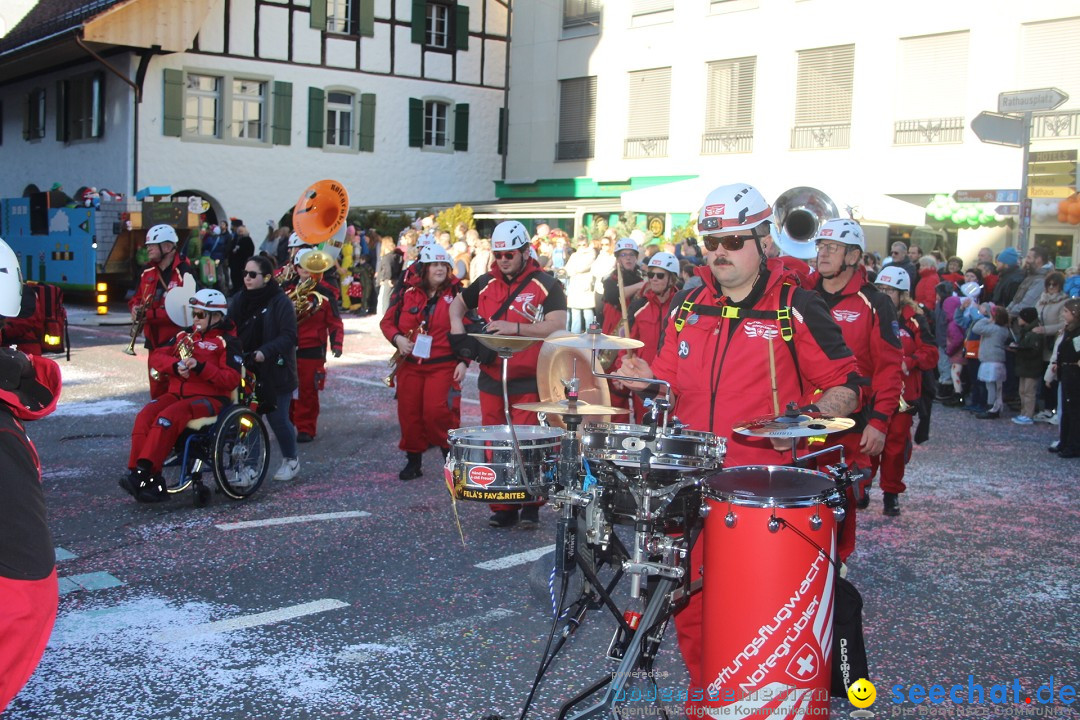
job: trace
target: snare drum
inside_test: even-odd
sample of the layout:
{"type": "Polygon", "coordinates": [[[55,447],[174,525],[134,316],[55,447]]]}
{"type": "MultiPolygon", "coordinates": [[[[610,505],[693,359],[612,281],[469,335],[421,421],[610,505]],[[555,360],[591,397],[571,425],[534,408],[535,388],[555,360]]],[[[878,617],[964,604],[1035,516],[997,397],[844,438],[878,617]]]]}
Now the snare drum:
{"type": "Polygon", "coordinates": [[[709,691],[717,693],[704,703],[711,717],[752,715],[754,708],[773,707],[777,719],[829,714],[835,571],[831,561],[836,555],[836,519],[833,508],[843,506],[844,497],[830,476],[816,471],[774,466],[750,466],[730,468],[705,479],[704,496],[708,511],[702,539],[704,543],[703,634],[702,672],[709,691]]]}
{"type": "Polygon", "coordinates": [[[698,469],[711,470],[721,467],[726,450],[726,439],[711,433],[675,428],[654,428],[650,426],[613,423],[587,423],[581,436],[585,457],[591,460],[606,460],[620,466],[639,467],[647,449],[651,454],[648,464],[650,468],[659,470],[698,469]],[[647,437],[655,429],[655,435],[651,440],[647,437]]]}
{"type": "Polygon", "coordinates": [[[455,496],[463,500],[500,503],[525,503],[543,499],[556,476],[561,439],[565,431],[559,428],[515,425],[514,429],[518,440],[523,463],[522,470],[534,488],[542,488],[542,494],[533,495],[514,469],[517,463],[509,427],[504,425],[459,428],[449,431],[449,451],[444,470],[448,487],[455,496]]]}

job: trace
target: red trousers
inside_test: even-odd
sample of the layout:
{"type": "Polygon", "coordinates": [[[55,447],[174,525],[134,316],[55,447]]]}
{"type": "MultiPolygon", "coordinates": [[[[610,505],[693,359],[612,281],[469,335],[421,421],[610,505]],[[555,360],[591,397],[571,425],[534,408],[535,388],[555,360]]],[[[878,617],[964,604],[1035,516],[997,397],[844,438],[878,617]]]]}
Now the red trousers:
{"type": "Polygon", "coordinates": [[[326,376],[325,360],[316,358],[301,358],[297,357],[298,388],[298,399],[292,403],[290,409],[290,418],[298,433],[305,433],[315,438],[317,428],[317,422],[320,410],[319,393],[324,389],[326,376]]]}
{"type": "Polygon", "coordinates": [[[164,461],[174,447],[178,438],[190,420],[217,415],[223,405],[221,401],[204,396],[183,398],[170,394],[165,394],[147,404],[137,415],[132,432],[128,468],[133,470],[138,460],[150,461],[154,473],[160,472],[164,461]]]}
{"type": "Polygon", "coordinates": [[[0,577],[0,715],[31,677],[45,649],[55,621],[58,604],[58,583],[55,567],[49,577],[34,581],[18,580],[0,577]]]}
{"type": "Polygon", "coordinates": [[[461,385],[452,381],[456,362],[449,362],[420,365],[403,361],[396,377],[398,418],[401,431],[399,449],[406,452],[422,453],[432,446],[444,449],[449,448],[448,431],[460,427],[460,411],[461,385]]]}
{"type": "Polygon", "coordinates": [[[911,432],[914,418],[913,413],[893,413],[887,430],[885,446],[880,458],[872,458],[875,468],[880,470],[879,483],[882,492],[900,494],[906,490],[904,479],[906,465],[910,459],[913,447],[911,432]]]}
{"type": "MultiPolygon", "coordinates": [[[[479,395],[483,425],[505,425],[506,421],[504,411],[502,394],[495,395],[481,391],[479,395]]],[[[526,393],[517,395],[508,395],[511,418],[514,425],[539,425],[537,413],[513,408],[514,404],[540,402],[539,393],[526,393]]],[[[511,505],[503,504],[489,504],[491,511],[515,510],[524,505],[544,505],[543,501],[511,505]]]]}

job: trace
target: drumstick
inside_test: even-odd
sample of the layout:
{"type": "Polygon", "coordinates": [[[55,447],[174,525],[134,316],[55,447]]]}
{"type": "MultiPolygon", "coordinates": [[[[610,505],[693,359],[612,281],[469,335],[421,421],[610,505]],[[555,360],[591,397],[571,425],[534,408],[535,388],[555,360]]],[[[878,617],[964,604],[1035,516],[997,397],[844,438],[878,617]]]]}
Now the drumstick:
{"type": "Polygon", "coordinates": [[[780,413],[778,397],[775,356],[773,342],[772,338],[768,338],[768,345],[770,376],[772,397],[774,412],[774,417],[779,417],[780,413]]]}
{"type": "MultiPolygon", "coordinates": [[[[627,337],[628,327],[628,312],[621,266],[616,262],[616,275],[622,319],[617,327],[619,336],[623,337],[627,337]]],[[[633,349],[626,349],[626,357],[631,360],[635,357],[633,349]]]]}

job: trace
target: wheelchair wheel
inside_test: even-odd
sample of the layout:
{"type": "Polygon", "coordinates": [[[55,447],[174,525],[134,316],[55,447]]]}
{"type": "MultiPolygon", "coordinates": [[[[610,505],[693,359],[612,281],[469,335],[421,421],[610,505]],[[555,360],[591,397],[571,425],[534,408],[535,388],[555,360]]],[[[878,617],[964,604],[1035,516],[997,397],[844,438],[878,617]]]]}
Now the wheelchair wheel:
{"type": "Polygon", "coordinates": [[[216,481],[223,492],[232,499],[243,499],[255,493],[265,479],[269,468],[269,438],[267,430],[260,417],[246,406],[233,406],[222,411],[214,430],[213,451],[213,468],[216,481]]]}

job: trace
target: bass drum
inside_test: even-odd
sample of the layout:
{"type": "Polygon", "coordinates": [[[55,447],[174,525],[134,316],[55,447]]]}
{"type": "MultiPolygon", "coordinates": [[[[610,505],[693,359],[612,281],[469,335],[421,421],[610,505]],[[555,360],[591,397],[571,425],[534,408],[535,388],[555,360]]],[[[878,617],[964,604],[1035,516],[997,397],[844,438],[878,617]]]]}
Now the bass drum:
{"type": "Polygon", "coordinates": [[[508,504],[533,502],[545,498],[556,480],[558,460],[563,429],[537,426],[514,426],[523,462],[522,471],[527,480],[527,485],[515,470],[517,465],[510,430],[507,425],[469,427],[450,430],[449,435],[450,448],[444,470],[446,482],[451,493],[459,499],[479,502],[508,504]]]}

